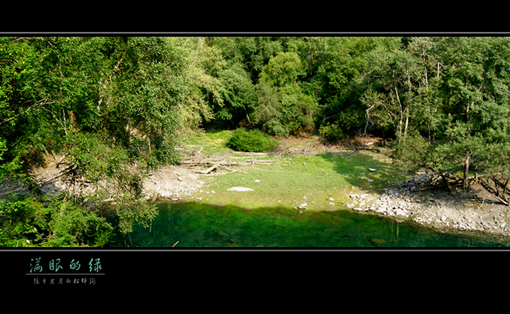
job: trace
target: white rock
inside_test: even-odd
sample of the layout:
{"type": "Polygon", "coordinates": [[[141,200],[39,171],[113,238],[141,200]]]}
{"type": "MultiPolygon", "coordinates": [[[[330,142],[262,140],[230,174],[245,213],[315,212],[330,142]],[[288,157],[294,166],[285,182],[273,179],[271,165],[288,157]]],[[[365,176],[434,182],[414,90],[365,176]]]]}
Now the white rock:
{"type": "Polygon", "coordinates": [[[256,179],[255,182],[260,182],[260,180],[256,179]]]}
{"type": "Polygon", "coordinates": [[[334,201],[334,199],[332,198],[327,199],[330,201],[334,201]]]}
{"type": "Polygon", "coordinates": [[[243,187],[233,187],[227,190],[228,191],[252,191],[254,190],[249,188],[243,187]]]}
{"type": "Polygon", "coordinates": [[[336,205],[334,203],[331,202],[328,204],[332,205],[336,205]]]}
{"type": "Polygon", "coordinates": [[[374,172],[377,170],[373,168],[369,168],[368,167],[369,171],[374,172]]]}

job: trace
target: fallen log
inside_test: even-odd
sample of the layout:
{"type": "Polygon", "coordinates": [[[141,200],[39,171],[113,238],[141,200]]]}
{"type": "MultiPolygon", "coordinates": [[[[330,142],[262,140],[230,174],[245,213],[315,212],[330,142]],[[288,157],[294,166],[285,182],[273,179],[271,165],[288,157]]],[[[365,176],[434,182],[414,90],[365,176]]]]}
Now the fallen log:
{"type": "Polygon", "coordinates": [[[200,172],[202,174],[207,174],[217,168],[221,163],[216,163],[216,164],[209,168],[205,170],[200,172]]]}
{"type": "Polygon", "coordinates": [[[206,165],[215,165],[216,163],[220,164],[233,165],[242,165],[257,164],[261,164],[272,165],[272,161],[270,160],[258,160],[254,159],[252,163],[252,161],[238,162],[231,162],[223,161],[219,162],[209,161],[182,161],[181,164],[189,165],[193,166],[206,165]]]}
{"type": "Polygon", "coordinates": [[[481,179],[479,181],[484,189],[490,193],[504,204],[508,206],[510,206],[510,204],[507,200],[505,196],[501,194],[499,190],[497,188],[496,183],[494,188],[491,187],[488,181],[483,181],[485,180],[481,179]]]}
{"type": "Polygon", "coordinates": [[[231,153],[236,154],[237,154],[253,156],[266,156],[270,155],[267,153],[251,152],[245,152],[235,151],[231,153]]]}

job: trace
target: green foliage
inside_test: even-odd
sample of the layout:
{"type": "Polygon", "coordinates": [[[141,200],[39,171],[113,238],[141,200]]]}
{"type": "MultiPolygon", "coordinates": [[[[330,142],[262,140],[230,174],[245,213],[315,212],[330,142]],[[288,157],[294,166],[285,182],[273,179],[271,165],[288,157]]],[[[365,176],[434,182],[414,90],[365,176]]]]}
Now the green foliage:
{"type": "Polygon", "coordinates": [[[234,63],[225,68],[218,71],[218,78],[222,83],[224,87],[224,105],[220,108],[216,108],[216,115],[218,119],[230,121],[232,124],[236,125],[243,120],[249,118],[249,114],[252,113],[256,103],[256,96],[254,86],[249,75],[240,63],[234,63]]]}
{"type": "Polygon", "coordinates": [[[322,125],[319,130],[320,135],[326,140],[330,142],[335,142],[343,138],[344,134],[342,130],[338,125],[339,124],[332,124],[327,123],[326,125],[322,125]]]}
{"type": "Polygon", "coordinates": [[[113,236],[113,228],[103,217],[99,217],[95,211],[91,211],[86,208],[64,199],[50,198],[23,197],[15,199],[5,199],[0,201],[1,226],[0,233],[0,246],[7,247],[75,247],[79,246],[100,247],[108,244],[113,236]]]}
{"type": "Polygon", "coordinates": [[[122,206],[117,208],[117,214],[119,218],[119,231],[124,234],[131,232],[134,224],[138,224],[144,227],[149,227],[149,222],[157,216],[157,208],[155,204],[151,204],[146,200],[137,202],[131,202],[123,203],[122,206]]]}
{"type": "Polygon", "coordinates": [[[230,139],[227,141],[226,145],[234,150],[252,152],[261,152],[268,151],[274,148],[277,143],[268,136],[263,134],[260,130],[256,129],[248,131],[243,128],[237,128],[233,133],[230,139]]]}
{"type": "Polygon", "coordinates": [[[260,77],[260,81],[268,84],[272,86],[281,86],[295,82],[298,77],[304,74],[304,70],[301,61],[299,57],[296,53],[292,52],[283,52],[274,57],[269,60],[269,62],[262,72],[260,77]]]}
{"type": "Polygon", "coordinates": [[[421,167],[425,167],[429,166],[426,159],[424,159],[424,156],[427,156],[429,147],[428,141],[423,137],[422,137],[418,131],[413,130],[403,138],[398,138],[394,142],[394,162],[399,169],[410,171],[415,170],[421,167]]]}
{"type": "Polygon", "coordinates": [[[261,83],[256,85],[256,93],[258,101],[258,105],[253,114],[255,122],[262,126],[268,133],[279,136],[288,136],[289,130],[282,125],[281,118],[281,113],[282,109],[280,97],[281,97],[276,89],[263,83],[261,83]]]}

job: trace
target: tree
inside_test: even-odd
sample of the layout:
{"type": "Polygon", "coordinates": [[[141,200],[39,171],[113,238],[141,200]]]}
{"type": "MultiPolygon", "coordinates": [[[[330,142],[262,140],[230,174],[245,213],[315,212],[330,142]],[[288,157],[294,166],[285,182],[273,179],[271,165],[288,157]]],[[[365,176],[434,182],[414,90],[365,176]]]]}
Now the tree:
{"type": "MultiPolygon", "coordinates": [[[[181,126],[179,104],[183,103],[194,85],[190,83],[186,74],[190,73],[194,61],[180,38],[137,37],[31,37],[27,38],[0,38],[0,103],[0,137],[5,148],[3,169],[9,170],[9,177],[18,174],[30,178],[30,168],[39,165],[44,166],[44,155],[63,155],[57,166],[64,166],[65,176],[71,184],[93,184],[94,195],[87,195],[88,203],[95,202],[98,209],[103,199],[113,197],[118,205],[118,215],[123,230],[129,230],[129,221],[146,221],[156,215],[156,208],[142,199],[141,190],[142,177],[150,170],[167,163],[179,163],[179,158],[174,148],[178,140],[177,131],[181,126]]],[[[72,198],[64,195],[60,201],[73,203],[77,206],[84,201],[85,196],[76,195],[72,198]]],[[[26,200],[13,199],[5,208],[14,208],[26,200]]]]}
{"type": "Polygon", "coordinates": [[[270,59],[268,64],[263,69],[260,76],[260,81],[271,86],[281,87],[288,84],[295,83],[299,76],[301,76],[305,74],[301,60],[297,54],[293,52],[283,52],[270,59]]]}
{"type": "MultiPolygon", "coordinates": [[[[445,141],[437,148],[446,153],[456,151],[457,159],[449,158],[449,167],[459,167],[464,169],[464,188],[468,188],[468,172],[472,163],[478,165],[477,170],[483,172],[489,169],[480,167],[489,158],[487,147],[496,147],[508,140],[508,130],[509,94],[508,85],[509,81],[507,60],[510,52],[508,48],[508,38],[487,38],[479,37],[473,38],[454,37],[441,39],[439,44],[444,76],[442,88],[446,91],[444,109],[449,117],[449,128],[444,132],[445,141]]],[[[490,158],[497,162],[502,159],[496,158],[490,158]]]]}

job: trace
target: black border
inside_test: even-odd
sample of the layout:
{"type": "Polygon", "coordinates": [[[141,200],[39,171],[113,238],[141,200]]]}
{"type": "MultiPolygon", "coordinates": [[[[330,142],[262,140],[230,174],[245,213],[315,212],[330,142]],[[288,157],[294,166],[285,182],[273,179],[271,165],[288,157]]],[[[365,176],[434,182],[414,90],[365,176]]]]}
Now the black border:
{"type": "MultiPolygon", "coordinates": [[[[339,279],[342,283],[351,274],[369,273],[373,281],[381,277],[387,281],[397,277],[401,280],[411,279],[406,275],[418,270],[421,275],[410,280],[428,280],[445,276],[458,278],[467,274],[459,273],[459,267],[470,266],[470,277],[479,270],[490,276],[494,274],[500,278],[506,267],[508,257],[500,255],[510,252],[506,249],[443,249],[439,248],[397,249],[301,249],[297,248],[261,249],[94,249],[14,249],[0,248],[0,273],[2,287],[32,289],[38,292],[55,289],[74,292],[80,290],[95,291],[116,288],[137,289],[141,287],[156,289],[161,286],[170,285],[178,290],[200,294],[204,292],[215,294],[219,288],[227,286],[229,290],[223,290],[226,294],[246,286],[256,289],[261,285],[270,292],[276,292],[280,287],[295,288],[302,286],[308,279],[323,284],[339,279]],[[74,257],[83,261],[99,257],[103,263],[104,276],[98,276],[95,285],[34,285],[32,281],[34,277],[28,276],[30,260],[36,256],[46,261],[57,258],[67,261],[74,257]]],[[[237,18],[214,26],[167,23],[163,27],[150,24],[141,27],[125,21],[113,27],[98,26],[104,30],[93,29],[90,23],[66,25],[63,20],[38,27],[32,27],[38,24],[11,25],[11,29],[0,29],[0,36],[231,36],[457,36],[510,36],[508,31],[495,30],[492,24],[486,24],[492,29],[473,32],[458,30],[458,25],[423,32],[388,23],[381,27],[382,19],[373,19],[362,27],[349,23],[321,23],[327,16],[307,20],[313,25],[301,27],[307,31],[280,31],[295,28],[297,21],[292,21],[289,27],[282,26],[290,21],[279,19],[280,27],[270,23],[253,31],[237,18]]],[[[298,296],[306,292],[295,291],[298,296]]],[[[371,20],[366,17],[362,21],[371,20]]]]}

